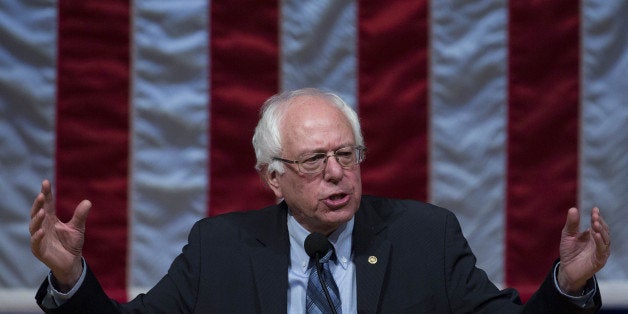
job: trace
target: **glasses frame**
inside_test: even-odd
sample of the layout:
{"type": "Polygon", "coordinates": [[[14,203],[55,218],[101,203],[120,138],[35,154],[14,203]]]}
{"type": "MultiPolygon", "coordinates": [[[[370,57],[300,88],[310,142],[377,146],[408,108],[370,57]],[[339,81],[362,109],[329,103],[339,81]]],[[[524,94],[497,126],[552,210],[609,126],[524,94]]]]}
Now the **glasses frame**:
{"type": "Polygon", "coordinates": [[[332,151],[324,153],[315,153],[307,154],[303,157],[299,158],[299,160],[291,160],[278,157],[273,157],[272,160],[274,160],[289,164],[296,164],[298,172],[302,174],[317,174],[322,172],[325,170],[328,158],[333,156],[338,164],[344,169],[350,169],[354,166],[359,164],[365,160],[366,147],[359,145],[350,145],[348,146],[344,146],[332,151]],[[304,171],[302,164],[306,162],[304,161],[318,155],[324,155],[323,163],[323,167],[319,170],[315,171],[304,171]],[[341,164],[339,160],[338,151],[342,150],[347,148],[352,148],[356,156],[355,162],[349,165],[345,166],[341,164]]]}

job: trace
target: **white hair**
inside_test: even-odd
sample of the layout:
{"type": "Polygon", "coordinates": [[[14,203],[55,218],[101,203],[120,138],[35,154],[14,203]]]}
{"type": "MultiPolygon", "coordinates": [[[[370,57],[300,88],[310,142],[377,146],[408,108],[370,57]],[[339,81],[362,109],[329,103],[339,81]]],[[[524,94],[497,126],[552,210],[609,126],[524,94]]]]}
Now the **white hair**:
{"type": "Polygon", "coordinates": [[[256,163],[255,168],[259,171],[266,171],[270,172],[275,171],[282,173],[285,171],[283,163],[272,159],[281,155],[282,148],[281,133],[280,127],[286,111],[294,103],[290,100],[300,96],[313,96],[322,98],[328,100],[330,104],[335,105],[345,116],[348,120],[352,128],[355,139],[357,145],[364,145],[359,119],[356,112],[334,93],[326,92],[313,88],[306,88],[284,92],[273,96],[266,100],[260,112],[261,116],[255,131],[252,141],[256,157],[256,163]]]}

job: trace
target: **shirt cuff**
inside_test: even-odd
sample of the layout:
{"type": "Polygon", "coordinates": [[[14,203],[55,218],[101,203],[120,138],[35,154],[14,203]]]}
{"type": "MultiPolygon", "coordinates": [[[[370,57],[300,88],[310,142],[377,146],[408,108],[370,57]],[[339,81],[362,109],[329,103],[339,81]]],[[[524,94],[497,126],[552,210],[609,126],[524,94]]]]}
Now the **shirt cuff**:
{"type": "Polygon", "coordinates": [[[81,256],[82,265],[83,267],[81,275],[78,280],[76,284],[72,288],[72,289],[65,293],[60,292],[54,287],[53,282],[55,282],[54,277],[51,270],[48,275],[48,290],[47,288],[48,295],[50,295],[56,306],[60,306],[73,296],[78,290],[82,284],[85,278],[86,274],[86,266],[85,261],[81,256]]]}
{"type": "Polygon", "coordinates": [[[556,289],[564,296],[568,298],[572,302],[582,308],[590,306],[592,301],[593,301],[593,297],[596,293],[596,277],[594,276],[586,282],[582,295],[578,296],[571,295],[561,290],[557,280],[558,270],[560,263],[559,261],[554,267],[553,276],[556,289]]]}

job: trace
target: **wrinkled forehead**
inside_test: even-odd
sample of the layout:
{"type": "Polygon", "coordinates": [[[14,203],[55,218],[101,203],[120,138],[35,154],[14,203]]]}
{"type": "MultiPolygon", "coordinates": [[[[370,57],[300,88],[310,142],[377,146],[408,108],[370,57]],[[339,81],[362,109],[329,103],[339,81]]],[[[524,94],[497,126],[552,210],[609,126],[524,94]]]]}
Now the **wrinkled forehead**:
{"type": "Polygon", "coordinates": [[[306,144],[320,146],[332,145],[332,142],[355,142],[354,135],[349,120],[337,106],[325,97],[306,95],[294,97],[286,108],[280,126],[280,130],[283,141],[282,145],[284,149],[289,149],[284,145],[306,144]]]}
{"type": "Polygon", "coordinates": [[[346,124],[350,125],[349,121],[338,107],[330,100],[322,96],[314,95],[302,95],[293,98],[288,101],[280,125],[280,129],[282,133],[288,133],[300,127],[308,127],[321,124],[338,126],[346,124]]]}

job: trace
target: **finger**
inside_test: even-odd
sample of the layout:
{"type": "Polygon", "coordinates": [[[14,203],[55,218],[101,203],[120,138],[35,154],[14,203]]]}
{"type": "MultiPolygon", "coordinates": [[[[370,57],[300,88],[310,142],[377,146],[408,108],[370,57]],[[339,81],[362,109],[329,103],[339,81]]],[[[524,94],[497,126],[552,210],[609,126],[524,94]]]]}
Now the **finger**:
{"type": "Polygon", "coordinates": [[[49,180],[48,179],[44,179],[42,182],[41,187],[41,191],[39,191],[43,194],[47,194],[45,193],[51,192],[51,185],[49,180]]]}
{"type": "Polygon", "coordinates": [[[39,229],[34,233],[32,234],[30,239],[31,249],[32,252],[35,256],[39,256],[37,254],[37,249],[43,238],[44,234],[43,230],[39,229]]]}
{"type": "Polygon", "coordinates": [[[84,200],[78,204],[75,210],[72,218],[69,223],[69,224],[74,226],[76,228],[80,229],[84,229],[87,217],[92,206],[91,202],[88,200],[84,200]]]}
{"type": "Polygon", "coordinates": [[[54,214],[54,201],[52,191],[51,184],[48,180],[44,180],[42,183],[41,192],[42,193],[44,197],[43,204],[44,209],[49,213],[54,214]]]}
{"type": "Polygon", "coordinates": [[[609,246],[611,241],[610,236],[610,229],[604,220],[600,212],[599,208],[595,207],[592,211],[592,227],[595,234],[599,234],[603,241],[604,245],[609,246]]]}
{"type": "Polygon", "coordinates": [[[43,253],[42,248],[45,235],[44,236],[44,231],[40,229],[41,230],[38,230],[31,236],[30,241],[30,246],[32,254],[41,261],[45,263],[45,262],[42,256],[43,253]]]}
{"type": "Polygon", "coordinates": [[[36,215],[43,206],[44,200],[44,195],[41,193],[39,193],[36,197],[31,208],[30,215],[31,215],[31,219],[36,215]]]}
{"type": "Polygon", "coordinates": [[[610,249],[610,243],[606,243],[604,239],[600,233],[595,233],[593,236],[597,251],[601,253],[605,253],[609,251],[610,249]]]}
{"type": "Polygon", "coordinates": [[[578,209],[574,207],[573,207],[568,210],[568,211],[565,225],[563,230],[566,234],[570,235],[574,235],[578,233],[579,231],[580,219],[580,215],[578,209]]]}
{"type": "Polygon", "coordinates": [[[39,210],[32,216],[29,225],[29,233],[30,233],[32,237],[34,233],[41,228],[42,223],[44,219],[44,217],[43,210],[39,210]]]}
{"type": "Polygon", "coordinates": [[[603,230],[609,231],[610,230],[602,215],[600,210],[598,207],[594,207],[592,213],[592,220],[594,219],[599,222],[603,230]]]}

